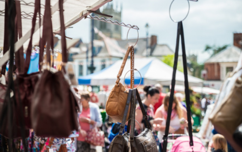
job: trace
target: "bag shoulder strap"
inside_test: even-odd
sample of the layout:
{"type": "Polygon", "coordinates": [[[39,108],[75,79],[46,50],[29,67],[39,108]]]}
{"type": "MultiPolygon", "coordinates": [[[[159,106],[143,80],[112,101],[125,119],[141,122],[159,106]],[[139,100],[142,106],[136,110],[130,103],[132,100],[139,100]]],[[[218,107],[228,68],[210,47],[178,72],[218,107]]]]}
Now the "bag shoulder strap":
{"type": "Polygon", "coordinates": [[[26,75],[29,68],[31,56],[32,50],[32,39],[34,32],[36,22],[37,14],[40,10],[40,0],[35,0],[35,4],[34,13],[33,17],[32,22],[31,34],[28,46],[26,53],[26,59],[24,67],[24,72],[26,75]]]}
{"type": "Polygon", "coordinates": [[[132,94],[132,90],[129,90],[129,92],[127,100],[125,107],[124,113],[121,125],[120,124],[119,134],[121,135],[125,126],[125,123],[127,116],[130,103],[132,94]]]}
{"type": "Polygon", "coordinates": [[[187,65],[186,57],[185,44],[183,28],[182,22],[179,22],[178,24],[177,37],[176,43],[175,56],[173,69],[171,89],[169,102],[169,106],[168,108],[166,125],[165,134],[163,137],[164,142],[163,143],[163,152],[165,152],[166,151],[168,134],[169,132],[170,122],[171,118],[172,106],[174,98],[174,94],[175,82],[177,67],[178,59],[179,45],[180,35],[181,37],[182,51],[183,65],[185,85],[185,93],[187,109],[187,110],[188,130],[190,139],[190,146],[193,146],[192,129],[191,119],[190,102],[190,97],[188,80],[187,65]]]}
{"type": "Polygon", "coordinates": [[[118,74],[117,77],[116,84],[118,85],[120,81],[120,78],[122,74],[124,68],[127,60],[130,52],[133,48],[133,46],[129,46],[123,59],[123,61],[118,74]]]}

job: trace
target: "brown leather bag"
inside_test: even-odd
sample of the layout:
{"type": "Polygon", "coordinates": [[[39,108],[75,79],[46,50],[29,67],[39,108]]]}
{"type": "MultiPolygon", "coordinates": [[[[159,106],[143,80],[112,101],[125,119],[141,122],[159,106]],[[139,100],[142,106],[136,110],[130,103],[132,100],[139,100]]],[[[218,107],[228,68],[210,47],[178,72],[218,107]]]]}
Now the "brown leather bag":
{"type": "MultiPolygon", "coordinates": [[[[79,130],[78,126],[77,117],[77,111],[79,108],[77,102],[69,85],[64,75],[64,71],[59,71],[55,73],[50,72],[52,71],[45,70],[36,86],[35,91],[33,95],[34,103],[33,101],[31,110],[32,122],[32,126],[37,136],[44,137],[51,137],[62,138],[69,137],[73,130],[79,130]]],[[[62,42],[65,41],[62,44],[62,62],[65,63],[67,62],[67,51],[66,46],[64,29],[65,29],[64,23],[63,8],[63,0],[60,0],[59,3],[60,12],[61,28],[61,32],[62,42]]],[[[50,8],[50,1],[46,0],[45,6],[46,5],[50,8]]],[[[47,24],[49,23],[43,22],[47,24]]],[[[46,54],[49,55],[49,53],[46,54]]],[[[61,69],[64,70],[64,68],[61,69]]]]}
{"type": "Polygon", "coordinates": [[[242,112],[241,113],[242,105],[242,100],[241,102],[242,96],[242,74],[241,76],[237,78],[233,87],[231,91],[227,97],[223,100],[219,108],[217,108],[215,112],[213,112],[209,118],[216,129],[219,133],[223,134],[228,141],[236,151],[242,151],[242,150],[241,140],[238,144],[237,142],[238,139],[233,138],[237,135],[235,133],[238,127],[242,122],[242,116],[241,118],[242,112]]]}
{"type": "MultiPolygon", "coordinates": [[[[156,142],[153,134],[151,130],[151,126],[149,122],[148,121],[148,117],[146,113],[142,103],[138,92],[137,89],[131,89],[129,92],[127,101],[124,114],[122,123],[120,127],[119,135],[118,135],[113,139],[111,144],[109,148],[109,152],[126,152],[130,150],[130,148],[132,152],[158,152],[156,142]],[[145,119],[145,123],[147,124],[148,128],[145,128],[145,130],[137,136],[134,136],[135,122],[135,121],[135,120],[136,99],[137,99],[141,108],[142,113],[145,119]],[[131,131],[130,136],[128,132],[122,134],[125,124],[125,118],[127,115],[129,104],[131,100],[131,111],[130,115],[131,123],[131,131]],[[130,145],[129,143],[130,140],[130,145]]],[[[130,123],[128,126],[128,131],[130,130],[129,129],[130,123]]]]}
{"type": "MultiPolygon", "coordinates": [[[[31,121],[30,114],[31,104],[32,100],[31,97],[34,92],[35,86],[39,79],[39,72],[34,73],[30,74],[27,74],[29,67],[31,58],[32,48],[32,39],[36,22],[37,15],[40,11],[40,2],[36,0],[35,4],[34,17],[33,15],[31,34],[30,39],[26,53],[26,60],[25,62],[23,56],[18,56],[18,59],[20,63],[24,63],[24,71],[25,72],[21,73],[22,71],[20,66],[17,66],[20,74],[18,74],[16,80],[15,79],[14,84],[15,90],[14,90],[16,101],[16,119],[22,113],[24,116],[24,124],[26,129],[31,129],[31,121]]],[[[20,126],[20,119],[17,119],[17,125],[20,126]]],[[[21,31],[20,28],[19,31],[21,31]]]]}
{"type": "MultiPolygon", "coordinates": [[[[106,105],[106,112],[109,116],[110,117],[112,122],[122,122],[122,119],[124,114],[125,106],[127,101],[128,93],[123,85],[119,82],[128,57],[131,50],[133,50],[133,46],[130,46],[127,51],[123,60],[121,67],[117,76],[117,78],[116,83],[109,96],[106,105]]],[[[131,110],[128,110],[127,119],[128,119],[130,111],[131,110]]]]}
{"type": "MultiPolygon", "coordinates": [[[[9,133],[9,125],[8,121],[9,123],[8,117],[9,119],[9,112],[8,114],[9,108],[8,101],[9,102],[11,102],[12,115],[12,117],[14,124],[12,126],[11,133],[12,131],[12,136],[13,138],[17,138],[21,137],[21,127],[19,127],[15,124],[16,120],[16,104],[15,104],[12,96],[10,100],[6,100],[7,102],[5,102],[5,98],[6,92],[8,87],[0,83],[0,121],[1,126],[0,129],[0,134],[8,138],[10,138],[9,133]]],[[[29,130],[25,129],[24,130],[25,136],[28,136],[29,134],[29,130]]]]}

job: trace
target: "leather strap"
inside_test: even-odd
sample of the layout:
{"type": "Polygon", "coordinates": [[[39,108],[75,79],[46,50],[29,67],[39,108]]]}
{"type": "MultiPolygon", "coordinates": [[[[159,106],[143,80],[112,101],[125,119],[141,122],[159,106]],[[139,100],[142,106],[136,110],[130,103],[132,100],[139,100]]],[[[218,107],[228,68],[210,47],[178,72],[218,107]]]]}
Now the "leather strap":
{"type": "Polygon", "coordinates": [[[125,124],[126,120],[129,107],[131,99],[132,94],[132,90],[129,90],[129,92],[126,104],[123,117],[122,122],[120,126],[119,133],[119,135],[122,135],[124,127],[125,127],[125,124]]]}
{"type": "MultiPolygon", "coordinates": [[[[51,9],[50,2],[51,1],[47,0],[45,2],[45,10],[43,20],[43,26],[41,42],[40,46],[39,61],[39,67],[40,71],[42,68],[42,64],[44,52],[45,47],[46,49],[46,58],[47,62],[51,67],[51,59],[50,50],[51,48],[53,52],[54,51],[53,38],[53,32],[51,16],[51,9]]],[[[53,64],[52,65],[53,67],[53,64]]]]}
{"type": "Polygon", "coordinates": [[[188,130],[190,139],[190,144],[191,148],[193,146],[192,129],[191,119],[190,102],[190,98],[188,81],[187,64],[186,57],[185,44],[183,28],[182,22],[179,22],[178,25],[177,38],[176,43],[175,56],[173,69],[172,80],[169,104],[166,124],[165,134],[163,137],[164,142],[163,143],[163,152],[166,152],[167,145],[167,141],[169,130],[171,116],[173,100],[174,100],[174,92],[175,82],[177,67],[178,60],[179,44],[180,37],[181,35],[182,53],[183,61],[183,65],[185,85],[185,93],[187,109],[187,110],[188,130]]]}
{"type": "Polygon", "coordinates": [[[148,129],[151,129],[151,126],[148,119],[148,116],[144,108],[139,94],[137,89],[135,89],[137,88],[133,89],[133,100],[134,98],[133,104],[131,108],[133,108],[131,112],[132,119],[131,120],[131,129],[130,138],[133,139],[134,137],[135,123],[135,119],[136,103],[136,98],[138,102],[142,112],[143,116],[144,119],[148,129]],[[132,113],[133,111],[133,115],[132,113]]]}
{"type": "MultiPolygon", "coordinates": [[[[8,18],[9,20],[8,15],[8,0],[5,0],[5,7],[4,22],[4,40],[3,51],[3,55],[8,51],[9,47],[9,39],[8,35],[9,37],[8,22],[8,18]]],[[[1,73],[1,74],[5,75],[6,69],[6,64],[8,63],[6,63],[2,66],[1,73]]]]}
{"type": "Polygon", "coordinates": [[[60,16],[60,20],[61,32],[60,30],[61,34],[61,40],[62,56],[62,61],[63,63],[67,63],[68,59],[68,57],[66,43],[65,28],[64,19],[63,10],[64,12],[63,5],[63,0],[59,0],[59,4],[60,14],[59,12],[60,16]]]}
{"type": "Polygon", "coordinates": [[[132,48],[130,54],[131,58],[130,59],[131,64],[130,69],[131,67],[130,71],[131,69],[130,76],[130,85],[132,90],[134,87],[134,48],[132,48]]]}
{"type": "MultiPolygon", "coordinates": [[[[22,36],[22,27],[21,12],[21,8],[20,1],[15,1],[16,9],[16,21],[15,19],[16,25],[16,34],[15,38],[16,36],[15,42],[17,42],[22,36]]],[[[19,73],[23,73],[24,71],[24,61],[23,50],[23,46],[21,46],[19,50],[20,51],[15,52],[15,64],[17,68],[19,73]]]]}
{"type": "Polygon", "coordinates": [[[123,59],[123,61],[118,74],[117,77],[116,84],[119,84],[121,75],[122,75],[123,70],[125,66],[127,60],[130,52],[133,48],[133,46],[129,46],[123,59]]]}
{"type": "Polygon", "coordinates": [[[34,13],[33,17],[32,22],[31,34],[30,39],[26,53],[26,59],[24,68],[24,72],[26,75],[30,64],[30,59],[32,51],[32,39],[34,32],[36,22],[37,14],[40,10],[39,7],[40,9],[39,4],[40,6],[40,0],[35,0],[35,6],[34,13]]]}

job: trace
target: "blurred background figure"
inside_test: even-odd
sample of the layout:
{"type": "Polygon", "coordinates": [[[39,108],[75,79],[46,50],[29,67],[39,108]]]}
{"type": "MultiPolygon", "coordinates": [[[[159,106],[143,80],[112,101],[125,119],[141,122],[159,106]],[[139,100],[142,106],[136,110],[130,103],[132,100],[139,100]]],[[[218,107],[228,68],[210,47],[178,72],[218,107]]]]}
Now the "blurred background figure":
{"type": "Polygon", "coordinates": [[[100,112],[98,106],[90,101],[91,98],[89,94],[87,93],[82,93],[81,95],[81,99],[82,111],[80,115],[79,116],[80,129],[79,136],[77,139],[77,152],[95,152],[96,150],[95,148],[91,148],[91,145],[85,141],[88,131],[89,131],[95,127],[99,127],[102,125],[102,121],[100,112]]]}
{"type": "Polygon", "coordinates": [[[184,99],[184,95],[181,93],[176,93],[175,95],[177,99],[182,105],[182,106],[186,108],[186,105],[183,99],[184,99]]]}
{"type": "MultiPolygon", "coordinates": [[[[157,103],[159,99],[160,95],[160,94],[159,90],[154,87],[149,86],[145,86],[143,90],[146,92],[146,97],[142,102],[144,108],[148,116],[150,123],[154,118],[154,114],[153,105],[157,103]]],[[[148,127],[145,122],[140,106],[137,106],[136,110],[136,114],[135,119],[137,120],[136,125],[136,130],[138,134],[142,131],[140,130],[144,127],[143,126],[147,128],[148,127]],[[142,128],[140,128],[140,124],[142,127],[142,128]]]]}
{"type": "Polygon", "coordinates": [[[154,105],[154,114],[158,108],[162,105],[163,100],[165,96],[165,95],[162,91],[162,86],[160,84],[156,84],[155,87],[158,91],[159,89],[160,94],[158,102],[154,105]]]}

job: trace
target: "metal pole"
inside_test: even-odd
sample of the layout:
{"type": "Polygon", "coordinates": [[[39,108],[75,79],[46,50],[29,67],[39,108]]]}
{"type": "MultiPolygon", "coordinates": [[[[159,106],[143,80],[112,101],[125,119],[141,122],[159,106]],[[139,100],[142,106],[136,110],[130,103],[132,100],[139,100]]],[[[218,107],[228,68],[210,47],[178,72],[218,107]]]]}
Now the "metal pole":
{"type": "Polygon", "coordinates": [[[148,54],[148,29],[147,27],[146,38],[146,57],[150,56],[148,54]]]}
{"type": "MultiPolygon", "coordinates": [[[[93,45],[94,37],[94,20],[91,20],[91,64],[89,68],[91,75],[93,73],[95,69],[94,64],[94,59],[93,61],[94,55],[94,43],[93,45]]],[[[92,13],[92,16],[94,16],[94,13],[92,13]]]]}

